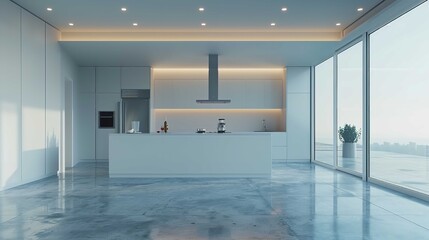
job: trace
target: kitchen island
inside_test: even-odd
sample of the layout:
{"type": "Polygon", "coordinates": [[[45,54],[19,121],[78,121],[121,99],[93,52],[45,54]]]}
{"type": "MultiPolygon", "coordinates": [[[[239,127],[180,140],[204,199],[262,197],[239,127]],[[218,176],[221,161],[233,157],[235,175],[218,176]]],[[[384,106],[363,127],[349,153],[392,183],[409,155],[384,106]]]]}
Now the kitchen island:
{"type": "Polygon", "coordinates": [[[271,135],[267,133],[207,133],[203,134],[191,133],[155,133],[151,134],[110,134],[109,139],[109,177],[271,177],[271,135]]]}

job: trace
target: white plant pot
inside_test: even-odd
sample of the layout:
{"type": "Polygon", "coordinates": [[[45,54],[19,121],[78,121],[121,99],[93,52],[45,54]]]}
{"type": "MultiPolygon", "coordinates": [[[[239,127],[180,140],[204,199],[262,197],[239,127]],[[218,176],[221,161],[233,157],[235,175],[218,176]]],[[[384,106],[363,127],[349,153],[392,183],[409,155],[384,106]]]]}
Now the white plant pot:
{"type": "Polygon", "coordinates": [[[343,157],[346,158],[355,158],[356,147],[356,143],[343,143],[343,147],[342,149],[343,153],[343,157]]]}

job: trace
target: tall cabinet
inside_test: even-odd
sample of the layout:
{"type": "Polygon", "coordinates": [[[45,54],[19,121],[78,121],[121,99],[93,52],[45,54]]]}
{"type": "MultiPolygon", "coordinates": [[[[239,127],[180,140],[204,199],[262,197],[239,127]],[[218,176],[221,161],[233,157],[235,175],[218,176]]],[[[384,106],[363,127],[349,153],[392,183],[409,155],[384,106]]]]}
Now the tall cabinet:
{"type": "Polygon", "coordinates": [[[121,69],[118,67],[96,67],[96,109],[95,113],[97,122],[96,123],[96,159],[108,159],[108,148],[109,134],[119,132],[119,103],[121,99],[120,95],[121,85],[121,69]],[[113,112],[113,126],[106,128],[100,125],[100,117],[103,112],[113,112]]]}
{"type": "Polygon", "coordinates": [[[79,138],[77,142],[79,151],[78,159],[82,161],[95,159],[95,126],[96,120],[94,112],[95,112],[95,68],[91,67],[79,67],[78,91],[78,101],[77,124],[79,133],[77,134],[79,138]]]}
{"type": "Polygon", "coordinates": [[[21,9],[17,6],[9,1],[0,1],[0,95],[0,189],[18,185],[21,181],[21,121],[22,117],[21,106],[21,35],[20,29],[21,21],[21,9]]]}
{"type": "Polygon", "coordinates": [[[288,137],[287,146],[288,146],[287,157],[288,161],[310,161],[310,141],[310,129],[311,131],[310,122],[310,91],[311,67],[287,67],[287,108],[287,112],[286,116],[287,122],[287,139],[288,137]]]}
{"type": "Polygon", "coordinates": [[[109,134],[119,132],[119,103],[121,100],[121,89],[150,89],[151,67],[80,67],[79,92],[80,99],[79,108],[79,134],[81,142],[79,146],[80,152],[79,158],[84,161],[103,160],[108,160],[108,148],[109,134]],[[100,126],[100,114],[108,114],[113,112],[113,127],[108,127],[100,126]]]}
{"type": "Polygon", "coordinates": [[[61,69],[61,50],[58,44],[59,32],[35,16],[10,1],[0,1],[0,149],[0,190],[5,189],[53,175],[57,173],[59,162],[59,141],[61,137],[62,88],[61,69]]]}
{"type": "Polygon", "coordinates": [[[45,61],[40,61],[45,58],[45,23],[26,11],[22,11],[22,26],[21,30],[22,34],[22,139],[22,167],[23,181],[25,182],[40,178],[45,175],[45,150],[46,146],[45,129],[45,121],[46,117],[45,112],[46,97],[45,86],[45,61]]]}
{"type": "Polygon", "coordinates": [[[46,174],[51,175],[56,174],[59,168],[59,154],[61,134],[61,123],[62,103],[64,82],[61,78],[61,50],[59,44],[60,32],[49,25],[46,24],[46,99],[46,135],[45,139],[46,143],[46,174]]]}

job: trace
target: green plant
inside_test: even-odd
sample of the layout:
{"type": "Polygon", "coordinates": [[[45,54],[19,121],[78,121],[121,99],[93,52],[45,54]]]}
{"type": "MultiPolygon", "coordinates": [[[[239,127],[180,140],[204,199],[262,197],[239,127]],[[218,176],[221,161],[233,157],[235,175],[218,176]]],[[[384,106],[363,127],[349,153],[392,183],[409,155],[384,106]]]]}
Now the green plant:
{"type": "Polygon", "coordinates": [[[361,135],[361,129],[357,130],[355,126],[350,124],[345,124],[344,127],[340,127],[338,132],[340,141],[344,143],[356,143],[359,139],[361,135]]]}

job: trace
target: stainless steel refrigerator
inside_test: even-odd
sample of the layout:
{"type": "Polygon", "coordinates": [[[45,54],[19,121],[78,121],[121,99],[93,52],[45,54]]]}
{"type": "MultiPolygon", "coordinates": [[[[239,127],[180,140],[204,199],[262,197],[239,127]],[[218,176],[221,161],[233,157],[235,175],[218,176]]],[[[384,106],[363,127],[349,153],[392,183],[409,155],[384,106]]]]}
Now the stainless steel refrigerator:
{"type": "Polygon", "coordinates": [[[132,121],[140,121],[140,127],[139,132],[145,133],[149,133],[150,109],[150,90],[142,89],[121,89],[121,96],[122,100],[120,106],[120,110],[121,114],[120,117],[121,133],[125,133],[132,129],[132,121]]]}

